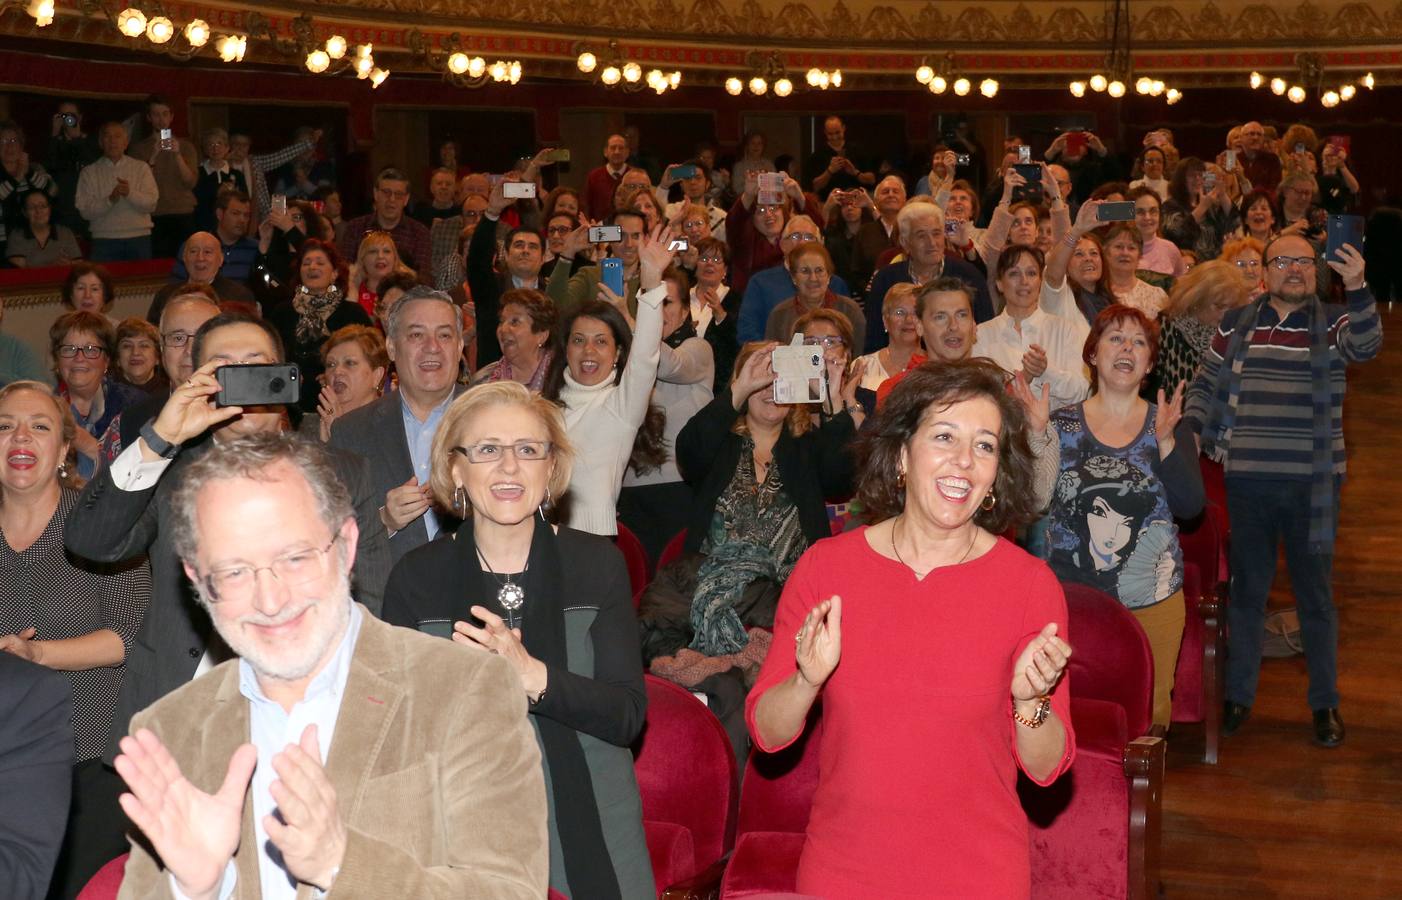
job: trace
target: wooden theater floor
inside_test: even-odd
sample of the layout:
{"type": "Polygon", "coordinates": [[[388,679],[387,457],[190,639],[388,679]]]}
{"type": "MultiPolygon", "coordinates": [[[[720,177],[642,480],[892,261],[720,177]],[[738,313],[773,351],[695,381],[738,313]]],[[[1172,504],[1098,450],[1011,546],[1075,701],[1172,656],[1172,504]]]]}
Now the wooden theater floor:
{"type": "MultiPolygon", "coordinates": [[[[1178,742],[1171,738],[1164,802],[1162,874],[1166,898],[1242,897],[1261,898],[1402,898],[1402,331],[1402,304],[1383,310],[1384,344],[1380,358],[1350,371],[1345,423],[1349,456],[1335,564],[1335,600],[1340,612],[1339,685],[1347,737],[1342,747],[1328,751],[1312,746],[1304,658],[1264,661],[1253,718],[1234,737],[1223,740],[1218,766],[1206,766],[1192,752],[1195,735],[1186,729],[1178,742]]],[[[1271,603],[1293,604],[1282,564],[1271,603]]]]}

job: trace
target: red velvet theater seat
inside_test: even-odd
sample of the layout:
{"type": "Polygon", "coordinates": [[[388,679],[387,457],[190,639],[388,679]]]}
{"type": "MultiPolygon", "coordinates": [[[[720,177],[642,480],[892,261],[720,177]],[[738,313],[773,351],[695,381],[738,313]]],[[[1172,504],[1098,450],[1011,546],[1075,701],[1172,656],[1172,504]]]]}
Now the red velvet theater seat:
{"type": "Polygon", "coordinates": [[[1204,723],[1204,763],[1217,763],[1224,687],[1225,621],[1227,594],[1226,542],[1223,530],[1226,515],[1211,502],[1193,529],[1180,531],[1179,540],[1185,562],[1184,591],[1186,610],[1184,633],[1174,678],[1171,721],[1175,723],[1204,723]]]}
{"type": "Polygon", "coordinates": [[[645,831],[659,896],[670,898],[713,896],[722,872],[723,858],[733,844],[738,791],[734,750],[720,722],[703,703],[683,687],[647,674],[648,706],[645,729],[635,748],[635,771],[641,793],[645,831]]]}
{"type": "Polygon", "coordinates": [[[1065,584],[1069,638],[1074,650],[1068,669],[1072,693],[1071,715],[1077,737],[1077,757],[1070,771],[1048,788],[1039,788],[1022,778],[1018,789],[1031,824],[1033,895],[1040,900],[1147,899],[1157,897],[1162,785],[1165,749],[1163,739],[1149,735],[1152,711],[1153,665],[1148,641],[1137,620],[1113,598],[1083,585],[1065,584]]]}
{"type": "Polygon", "coordinates": [[[77,895],[77,900],[115,900],[120,889],[124,876],[124,870],[129,854],[124,854],[110,861],[95,873],[77,895]]]}

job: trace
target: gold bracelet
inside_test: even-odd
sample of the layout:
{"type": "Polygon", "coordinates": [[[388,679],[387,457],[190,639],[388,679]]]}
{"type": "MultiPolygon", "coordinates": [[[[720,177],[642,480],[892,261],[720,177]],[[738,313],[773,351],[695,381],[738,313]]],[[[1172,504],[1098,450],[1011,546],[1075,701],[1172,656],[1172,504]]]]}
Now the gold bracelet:
{"type": "Polygon", "coordinates": [[[1049,696],[1043,696],[1038,699],[1038,707],[1032,719],[1023,718],[1018,712],[1015,699],[1012,704],[1012,716],[1017,723],[1030,729],[1035,729],[1041,727],[1050,715],[1051,707],[1049,696]]]}

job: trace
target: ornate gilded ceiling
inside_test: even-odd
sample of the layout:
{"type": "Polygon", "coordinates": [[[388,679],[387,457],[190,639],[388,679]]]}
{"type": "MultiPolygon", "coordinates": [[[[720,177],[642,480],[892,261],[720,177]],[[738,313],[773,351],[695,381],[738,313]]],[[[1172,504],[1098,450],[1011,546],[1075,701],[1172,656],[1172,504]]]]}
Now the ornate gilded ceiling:
{"type": "MultiPolygon", "coordinates": [[[[742,66],[752,50],[778,50],[791,70],[814,65],[889,78],[888,84],[917,87],[908,76],[922,57],[956,53],[964,70],[1053,79],[1097,65],[1105,55],[1111,3],[1081,0],[946,2],[930,0],[813,0],[805,3],[750,0],[559,0],[552,2],[503,2],[496,0],[273,0],[168,2],[130,0],[150,13],[163,12],[179,25],[194,18],[206,19],[216,32],[250,31],[250,21],[265,23],[267,33],[283,39],[249,47],[258,62],[300,65],[298,34],[322,41],[334,32],[354,42],[374,41],[377,59],[387,59],[396,71],[433,70],[445,43],[472,52],[520,58],[531,77],[582,78],[572,65],[582,40],[597,44],[616,39],[625,58],[686,67],[702,82],[742,66]]],[[[1314,50],[1328,67],[1402,68],[1402,4],[1343,2],[1258,3],[1245,0],[1134,0],[1129,5],[1133,55],[1162,69],[1203,76],[1291,64],[1297,51],[1314,50]]],[[[123,38],[111,23],[127,0],[58,0],[55,24],[36,30],[22,0],[1,0],[0,31],[72,43],[100,43],[141,52],[156,50],[142,39],[123,38]]]]}

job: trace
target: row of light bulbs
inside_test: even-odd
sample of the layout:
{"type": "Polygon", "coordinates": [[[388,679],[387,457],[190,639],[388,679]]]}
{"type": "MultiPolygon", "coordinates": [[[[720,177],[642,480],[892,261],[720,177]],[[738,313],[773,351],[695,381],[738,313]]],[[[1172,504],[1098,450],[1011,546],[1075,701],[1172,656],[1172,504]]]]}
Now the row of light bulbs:
{"type": "Polygon", "coordinates": [[[480,78],[485,74],[495,82],[515,84],[519,82],[522,76],[522,65],[519,60],[497,60],[489,65],[481,56],[469,56],[464,52],[455,52],[448,57],[447,67],[455,75],[467,75],[472,78],[480,78]]]}
{"type": "MultiPolygon", "coordinates": [[[[620,65],[613,63],[607,64],[599,74],[600,81],[610,87],[617,85],[621,82],[632,85],[637,84],[644,79],[642,67],[638,63],[629,61],[620,65]]],[[[665,72],[657,67],[646,72],[646,85],[660,95],[679,87],[682,79],[680,71],[665,72]]],[[[599,60],[596,54],[587,50],[578,55],[576,62],[579,71],[586,74],[592,73],[598,68],[599,60]]]]}
{"type": "MultiPolygon", "coordinates": [[[[339,35],[332,35],[326,41],[323,47],[310,51],[305,60],[305,67],[315,75],[327,71],[333,61],[343,59],[349,51],[347,39],[339,35]]],[[[372,88],[378,88],[389,76],[390,72],[375,65],[373,55],[373,44],[366,43],[355,46],[355,54],[351,66],[356,72],[357,78],[370,81],[372,88]]]]}
{"type": "MultiPolygon", "coordinates": [[[[728,94],[735,96],[742,94],[747,87],[751,94],[762,97],[772,89],[775,96],[782,98],[790,96],[794,90],[794,84],[786,75],[774,79],[771,86],[770,80],[763,75],[755,74],[747,82],[736,76],[730,76],[723,85],[728,94]]],[[[821,90],[842,87],[843,76],[840,69],[829,71],[822,70],[815,67],[807,71],[805,79],[810,88],[821,90]]]]}
{"type": "MultiPolygon", "coordinates": [[[[1372,91],[1376,82],[1373,72],[1367,72],[1356,84],[1352,82],[1344,83],[1337,88],[1323,91],[1320,96],[1321,105],[1327,108],[1333,108],[1356,97],[1358,85],[1372,91]]],[[[1284,78],[1278,76],[1269,79],[1269,88],[1274,95],[1287,97],[1292,103],[1301,104],[1307,97],[1307,90],[1299,84],[1288,85],[1284,78]]],[[[1267,83],[1264,75],[1254,70],[1249,77],[1249,84],[1254,89],[1259,89],[1267,83]]]]}
{"type": "MultiPolygon", "coordinates": [[[[972,82],[967,77],[959,76],[951,82],[929,65],[922,65],[914,72],[917,82],[926,86],[931,93],[940,94],[951,88],[957,96],[967,96],[972,90],[972,82]]],[[[985,78],[979,84],[979,91],[985,98],[992,98],[996,96],[1000,88],[999,82],[992,78],[985,78]]]]}
{"type": "MultiPolygon", "coordinates": [[[[1116,99],[1122,98],[1128,90],[1123,80],[1116,78],[1108,78],[1099,72],[1084,81],[1074,80],[1068,84],[1069,92],[1075,97],[1080,98],[1085,96],[1088,89],[1094,92],[1105,93],[1109,96],[1116,99]]],[[[1181,101],[1183,94],[1180,90],[1167,86],[1163,80],[1142,76],[1134,82],[1135,92],[1143,96],[1163,97],[1168,105],[1173,105],[1181,101]]]]}

